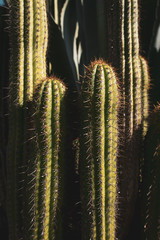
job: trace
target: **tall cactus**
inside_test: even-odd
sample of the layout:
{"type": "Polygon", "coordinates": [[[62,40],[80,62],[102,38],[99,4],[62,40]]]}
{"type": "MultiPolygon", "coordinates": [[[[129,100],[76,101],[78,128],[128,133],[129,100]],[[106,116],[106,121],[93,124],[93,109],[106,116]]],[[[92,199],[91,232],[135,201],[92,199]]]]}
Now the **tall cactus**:
{"type": "Polygon", "coordinates": [[[117,82],[115,75],[111,67],[100,60],[91,63],[91,65],[86,69],[86,73],[82,85],[82,115],[81,126],[80,149],[80,163],[81,185],[82,207],[83,211],[82,216],[82,238],[87,240],[92,239],[116,239],[116,222],[117,210],[116,206],[117,200],[117,172],[118,128],[117,123],[118,101],[119,96],[117,82]]]}
{"type": "MultiPolygon", "coordinates": [[[[35,191],[33,191],[34,198],[34,202],[31,207],[35,207],[34,225],[33,234],[34,235],[33,239],[38,240],[42,239],[46,240],[53,239],[63,239],[62,234],[62,201],[64,197],[64,168],[65,170],[64,153],[65,148],[64,145],[65,132],[64,115],[64,107],[65,109],[64,100],[65,88],[61,81],[51,78],[41,82],[36,89],[35,101],[36,118],[35,127],[35,131],[37,135],[38,151],[36,159],[38,160],[35,166],[36,178],[35,191]]],[[[32,181],[27,183],[32,187],[32,181]]],[[[31,234],[27,239],[31,238],[31,234]]]]}
{"type": "Polygon", "coordinates": [[[33,90],[38,80],[42,79],[46,77],[46,54],[48,38],[47,21],[45,0],[26,1],[20,0],[19,1],[11,0],[10,3],[10,56],[10,100],[9,123],[9,132],[8,155],[8,214],[10,234],[10,239],[17,239],[22,237],[23,227],[22,228],[23,210],[22,202],[23,198],[24,178],[26,167],[27,151],[24,143],[28,143],[28,139],[30,135],[28,129],[29,127],[30,115],[28,107],[28,103],[33,99],[33,90]]]}
{"type": "Polygon", "coordinates": [[[138,27],[139,25],[138,0],[124,0],[120,3],[120,12],[121,16],[120,21],[120,36],[121,62],[120,66],[121,72],[121,91],[123,108],[124,110],[123,115],[122,126],[124,137],[124,144],[121,150],[122,153],[119,159],[119,165],[122,170],[119,175],[120,183],[119,187],[122,200],[120,207],[121,211],[120,222],[121,229],[118,230],[125,236],[134,212],[134,208],[138,192],[139,172],[142,142],[143,137],[146,132],[144,125],[147,125],[148,105],[148,84],[149,80],[148,73],[145,69],[147,68],[145,60],[140,56],[138,27]]]}
{"type": "MultiPolygon", "coordinates": [[[[149,77],[146,61],[140,56],[138,26],[138,0],[124,0],[120,1],[112,0],[101,2],[95,0],[93,4],[99,16],[104,6],[108,7],[106,12],[107,16],[103,15],[103,28],[98,20],[98,33],[105,41],[105,45],[99,44],[102,39],[98,39],[100,54],[116,68],[119,84],[112,68],[102,60],[92,62],[90,66],[86,68],[86,74],[82,82],[81,103],[81,122],[80,147],[77,151],[80,156],[80,173],[82,208],[82,238],[88,240],[122,239],[126,236],[134,213],[134,208],[138,193],[138,183],[141,173],[140,158],[142,143],[147,131],[147,123],[149,105],[148,96],[149,77]],[[106,22],[108,30],[103,34],[105,27],[106,22]],[[107,46],[104,52],[102,46],[107,46]],[[116,31],[118,25],[120,31],[116,31]]],[[[46,78],[46,55],[48,40],[48,28],[46,8],[47,3],[50,11],[53,5],[55,21],[60,25],[60,16],[68,17],[63,7],[63,14],[59,12],[65,2],[73,9],[78,6],[75,12],[75,19],[80,19],[83,14],[90,8],[90,4],[82,1],[78,5],[73,1],[43,0],[10,0],[10,46],[11,52],[10,65],[10,95],[9,126],[9,137],[7,162],[8,166],[7,175],[7,202],[10,237],[11,240],[24,239],[44,240],[57,239],[63,239],[63,224],[62,209],[64,194],[65,160],[64,151],[65,127],[64,114],[65,110],[64,101],[65,88],[62,82],[54,78],[46,78]],[[77,18],[76,11],[79,15],[77,18]]],[[[76,25],[74,35],[74,49],[77,54],[78,61],[82,62],[81,51],[85,50],[90,57],[93,49],[84,44],[81,50],[81,41],[83,30],[79,32],[78,28],[84,28],[83,20],[76,25]]],[[[85,28],[87,35],[92,32],[85,28]]],[[[75,56],[70,55],[71,63],[75,56]]],[[[54,56],[59,56],[59,49],[54,56]]],[[[62,27],[63,30],[67,33],[67,29],[62,27]]],[[[97,39],[93,45],[97,45],[97,39]]],[[[55,66],[53,62],[53,71],[55,66]]]]}

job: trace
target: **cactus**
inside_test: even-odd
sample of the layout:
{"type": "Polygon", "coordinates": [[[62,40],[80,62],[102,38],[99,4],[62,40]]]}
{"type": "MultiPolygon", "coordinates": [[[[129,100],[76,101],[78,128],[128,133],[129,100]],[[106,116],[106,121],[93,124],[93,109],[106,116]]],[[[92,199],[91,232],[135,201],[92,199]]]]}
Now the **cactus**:
{"type": "MultiPolygon", "coordinates": [[[[35,103],[36,115],[35,130],[37,134],[38,150],[37,162],[35,172],[36,170],[35,199],[35,214],[34,219],[35,223],[34,234],[34,239],[62,239],[62,228],[61,224],[62,220],[57,218],[61,216],[62,212],[62,200],[64,197],[64,175],[63,173],[65,168],[64,155],[64,136],[65,132],[64,117],[64,98],[65,88],[63,84],[58,79],[51,78],[41,82],[38,86],[36,90],[35,103]]],[[[28,185],[33,185],[29,180],[28,185]]],[[[30,238],[32,235],[27,237],[30,238]]]]}
{"type": "Polygon", "coordinates": [[[8,189],[7,193],[8,205],[8,214],[10,233],[10,239],[16,239],[21,238],[23,234],[23,229],[22,225],[23,219],[23,198],[24,178],[27,162],[27,144],[23,144],[27,142],[30,135],[28,129],[30,118],[29,102],[32,101],[33,95],[33,90],[37,83],[37,81],[46,77],[46,54],[48,38],[46,11],[45,2],[44,0],[38,1],[18,1],[10,0],[10,46],[11,50],[10,55],[10,62],[11,66],[10,71],[10,94],[9,127],[8,159],[8,189]]]}
{"type": "Polygon", "coordinates": [[[127,0],[120,3],[120,11],[121,15],[120,22],[120,46],[121,62],[120,66],[121,72],[121,87],[122,103],[123,119],[120,123],[122,126],[123,131],[121,134],[124,144],[121,150],[121,155],[119,159],[119,165],[122,170],[119,174],[120,184],[119,183],[120,195],[122,200],[119,206],[121,210],[120,218],[120,223],[119,234],[123,236],[126,235],[131,221],[133,217],[135,203],[137,199],[140,165],[141,152],[143,135],[145,135],[144,124],[147,125],[146,121],[148,113],[148,98],[147,94],[148,88],[147,84],[148,78],[147,70],[144,77],[144,69],[147,67],[140,56],[138,27],[139,23],[138,4],[138,0],[133,0],[131,1],[127,0]]]}
{"type": "Polygon", "coordinates": [[[118,128],[117,123],[118,101],[119,96],[117,82],[115,75],[111,67],[104,62],[100,60],[98,61],[92,62],[90,66],[86,68],[86,73],[82,85],[82,111],[80,146],[80,166],[82,206],[83,210],[82,217],[83,230],[82,239],[115,239],[116,233],[116,219],[117,211],[116,207],[117,199],[117,162],[118,128]]]}
{"type": "MultiPolygon", "coordinates": [[[[133,227],[132,221],[140,191],[147,193],[151,182],[158,176],[158,170],[153,169],[154,177],[152,175],[147,179],[151,165],[147,166],[149,159],[143,161],[143,142],[148,129],[149,106],[148,94],[149,82],[149,75],[146,60],[140,56],[138,0],[77,1],[55,0],[7,0],[9,5],[10,47],[10,64],[10,68],[9,105],[9,124],[8,147],[5,152],[4,139],[0,150],[5,157],[7,151],[7,206],[10,240],[25,239],[43,240],[58,239],[64,239],[65,234],[70,239],[81,238],[82,229],[82,239],[130,239],[132,234],[129,230],[133,227]],[[59,78],[63,79],[68,89],[68,102],[71,106],[65,112],[65,87],[59,78]],[[79,208],[82,203],[82,222],[75,220],[74,212],[79,208]],[[104,60],[96,60],[85,69],[83,65],[88,63],[94,58],[103,57],[104,60]],[[77,99],[80,95],[81,102],[80,111],[77,99]],[[67,189],[65,194],[65,180],[67,176],[67,189]],[[75,142],[76,150],[70,151],[75,142]],[[143,177],[142,167],[147,170],[143,177]],[[68,223],[64,226],[64,219],[68,219],[68,223]],[[79,78],[85,70],[85,77],[79,78]],[[65,154],[66,146],[70,153],[65,154]],[[47,53],[48,38],[49,36],[49,47],[47,53]],[[65,117],[68,121],[67,131],[65,117]],[[144,181],[144,185],[142,189],[140,184],[144,181]],[[81,189],[81,200],[78,194],[81,189]],[[47,77],[52,75],[60,77],[47,77]],[[82,228],[78,225],[82,223],[82,228]]],[[[146,207],[143,211],[151,217],[145,217],[144,224],[147,228],[145,237],[150,232],[155,231],[155,238],[157,238],[158,227],[157,218],[158,211],[152,214],[153,207],[158,191],[152,188],[149,194],[151,200],[144,199],[146,207]]],[[[2,96],[4,81],[4,71],[1,71],[2,80],[0,86],[0,92],[2,96]]],[[[158,165],[157,156],[148,154],[152,162],[158,165]]],[[[0,102],[1,117],[4,117],[3,103],[0,102]]],[[[156,146],[152,146],[153,154],[156,146]]],[[[76,216],[81,215],[76,211],[76,216]]]]}

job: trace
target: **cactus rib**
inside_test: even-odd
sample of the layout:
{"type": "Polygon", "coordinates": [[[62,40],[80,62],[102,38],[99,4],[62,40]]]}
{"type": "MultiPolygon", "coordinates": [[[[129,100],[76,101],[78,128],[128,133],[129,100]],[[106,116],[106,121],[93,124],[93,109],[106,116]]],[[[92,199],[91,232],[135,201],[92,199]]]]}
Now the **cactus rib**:
{"type": "Polygon", "coordinates": [[[142,57],[140,56],[141,71],[142,83],[142,90],[141,88],[142,96],[142,124],[143,134],[143,138],[146,135],[148,127],[148,123],[149,109],[149,101],[148,92],[150,83],[150,79],[149,75],[148,66],[146,60],[142,57]]]}
{"type": "Polygon", "coordinates": [[[134,127],[135,131],[137,128],[141,123],[141,72],[140,68],[139,51],[139,44],[138,25],[138,1],[136,0],[132,0],[131,3],[132,4],[131,9],[132,13],[131,17],[132,35],[132,55],[133,63],[132,61],[133,67],[133,110],[134,127]]]}

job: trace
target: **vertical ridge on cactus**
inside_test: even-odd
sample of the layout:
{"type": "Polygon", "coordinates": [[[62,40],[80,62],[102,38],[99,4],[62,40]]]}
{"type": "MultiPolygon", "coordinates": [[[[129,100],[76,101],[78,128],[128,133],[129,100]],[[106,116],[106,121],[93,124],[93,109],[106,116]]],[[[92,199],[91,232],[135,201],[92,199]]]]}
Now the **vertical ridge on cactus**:
{"type": "Polygon", "coordinates": [[[118,137],[117,117],[118,103],[118,89],[116,79],[112,69],[101,60],[90,63],[92,64],[86,69],[86,74],[82,86],[82,132],[80,142],[80,149],[81,159],[80,164],[81,182],[83,217],[83,239],[115,239],[116,225],[117,177],[117,168],[116,164],[118,137]]]}
{"type": "Polygon", "coordinates": [[[143,138],[146,135],[148,127],[148,123],[149,109],[149,100],[148,93],[150,82],[149,72],[148,69],[148,65],[146,61],[143,57],[140,56],[141,71],[142,83],[142,90],[141,88],[142,94],[142,124],[143,134],[143,138]]]}
{"type": "Polygon", "coordinates": [[[33,13],[34,15],[33,6],[33,1],[28,0],[24,2],[24,17],[22,16],[24,19],[24,50],[25,48],[24,55],[24,97],[25,101],[28,101],[32,99],[33,95],[33,13]]]}
{"type": "Polygon", "coordinates": [[[133,133],[133,74],[132,55],[132,40],[131,21],[131,1],[127,1],[129,0],[125,1],[125,9],[124,22],[124,26],[125,46],[125,90],[125,108],[126,106],[125,113],[125,117],[126,115],[125,122],[126,136],[131,136],[133,133]]]}
{"type": "Polygon", "coordinates": [[[141,123],[141,74],[139,56],[139,44],[138,25],[138,2],[137,0],[133,0],[131,8],[132,14],[131,23],[132,21],[132,49],[133,67],[133,108],[134,114],[133,112],[134,125],[135,131],[137,128],[141,123]]]}
{"type": "MultiPolygon", "coordinates": [[[[125,70],[125,44],[124,25],[125,21],[124,17],[125,11],[125,0],[122,0],[119,7],[120,11],[119,16],[120,14],[120,37],[119,39],[120,43],[119,45],[121,54],[120,55],[121,68],[122,82],[122,88],[124,87],[125,70]]],[[[122,89],[123,96],[124,94],[123,91],[124,93],[123,89],[122,89]]]]}

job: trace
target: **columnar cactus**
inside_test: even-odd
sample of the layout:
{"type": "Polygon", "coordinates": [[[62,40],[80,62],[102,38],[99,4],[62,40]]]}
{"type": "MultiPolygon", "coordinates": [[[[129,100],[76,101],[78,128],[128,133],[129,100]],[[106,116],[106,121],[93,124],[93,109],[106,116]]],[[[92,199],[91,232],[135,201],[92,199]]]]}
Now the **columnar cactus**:
{"type": "MultiPolygon", "coordinates": [[[[61,217],[62,213],[62,201],[64,197],[64,171],[65,167],[64,156],[64,139],[65,135],[64,112],[65,105],[64,104],[64,100],[65,88],[62,82],[56,79],[51,78],[41,82],[36,89],[35,104],[36,114],[35,131],[37,135],[37,148],[38,150],[36,159],[37,159],[35,170],[36,174],[35,176],[36,180],[34,196],[34,202],[32,205],[32,211],[35,206],[34,227],[33,239],[39,240],[42,239],[48,240],[51,239],[63,239],[62,234],[62,221],[61,217]]],[[[32,188],[32,183],[28,181],[28,185],[32,188]]],[[[28,239],[32,237],[31,234],[28,239]]]]}
{"type": "MultiPolygon", "coordinates": [[[[146,131],[144,125],[148,126],[147,125],[148,107],[148,97],[147,90],[148,92],[149,79],[147,70],[147,66],[144,59],[140,57],[138,28],[139,22],[138,15],[138,0],[125,0],[120,2],[120,10],[121,14],[120,23],[120,37],[121,61],[120,68],[122,73],[121,76],[121,88],[122,102],[123,106],[122,111],[124,108],[123,116],[123,120],[121,121],[124,137],[124,143],[121,151],[122,153],[119,160],[119,165],[122,170],[119,176],[120,180],[120,185],[119,185],[122,201],[119,207],[121,208],[120,225],[124,225],[124,231],[126,235],[127,229],[134,213],[134,208],[138,192],[139,171],[141,152],[142,144],[142,140],[146,131]]],[[[123,227],[121,227],[120,232],[123,232],[123,227]]]]}
{"type": "Polygon", "coordinates": [[[26,1],[20,0],[19,1],[11,0],[10,3],[10,47],[11,51],[10,64],[10,100],[9,123],[9,133],[8,156],[8,189],[7,193],[8,203],[8,214],[10,234],[10,239],[17,239],[23,237],[21,236],[23,229],[22,225],[23,213],[23,201],[24,177],[26,168],[27,150],[25,145],[28,141],[30,134],[28,130],[29,127],[30,115],[28,108],[28,103],[33,99],[33,90],[37,83],[37,81],[46,77],[46,54],[48,38],[47,21],[45,0],[26,1]]]}
{"type": "Polygon", "coordinates": [[[82,238],[87,240],[90,239],[116,239],[116,222],[117,210],[116,206],[118,198],[117,197],[117,174],[118,132],[117,119],[119,94],[116,77],[111,67],[101,61],[92,62],[90,66],[86,68],[86,73],[82,83],[82,108],[81,115],[82,113],[80,144],[80,165],[82,208],[82,238]]]}
{"type": "MultiPolygon", "coordinates": [[[[87,55],[88,62],[93,52],[104,57],[107,62],[111,62],[114,66],[114,70],[102,60],[96,60],[86,67],[86,72],[81,84],[81,111],[76,120],[80,119],[80,142],[78,138],[76,123],[76,134],[68,133],[70,144],[74,137],[79,143],[77,150],[77,176],[79,171],[81,190],[82,216],[82,240],[108,240],[123,239],[127,235],[134,212],[138,191],[139,179],[143,180],[140,162],[142,143],[146,135],[149,104],[148,96],[149,76],[146,61],[140,56],[138,26],[138,0],[124,0],[92,1],[92,5],[97,9],[97,16],[101,15],[103,8],[108,7],[105,15],[99,20],[96,28],[97,32],[93,46],[100,46],[94,49],[84,40],[92,38],[87,26],[95,26],[91,20],[83,29],[90,4],[83,1],[41,0],[10,0],[10,64],[9,137],[7,155],[7,205],[10,240],[25,239],[41,240],[64,239],[63,230],[63,220],[62,211],[64,202],[65,166],[65,136],[66,132],[65,115],[65,88],[62,81],[54,77],[48,78],[46,72],[46,55],[48,40],[47,4],[50,12],[54,12],[55,21],[53,25],[58,34],[57,39],[61,39],[61,46],[68,46],[72,54],[64,55],[67,69],[71,62],[78,68],[87,55]],[[74,23],[65,29],[67,16],[75,8],[79,16],[74,15],[74,23]],[[69,46],[71,42],[64,42],[71,37],[73,46],[69,46]],[[117,71],[118,81],[116,76],[114,71],[117,71]],[[62,27],[57,29],[56,24],[62,27]],[[86,35],[82,40],[84,31],[86,35]],[[62,31],[63,39],[59,31],[62,31]],[[100,44],[103,38],[104,44],[100,44]],[[104,45],[107,48],[103,51],[104,45]],[[68,34],[68,29],[72,36],[68,34]]],[[[158,169],[147,181],[144,175],[145,186],[144,190],[148,195],[150,199],[146,200],[145,219],[146,236],[150,238],[152,232],[156,231],[155,240],[158,229],[158,211],[151,213],[158,192],[156,188],[151,187],[151,182],[158,178],[158,169]]],[[[53,71],[61,71],[63,63],[57,68],[57,63],[61,62],[61,55],[57,46],[53,42],[55,55],[59,60],[53,58],[53,71]]],[[[158,164],[159,145],[155,151],[155,155],[148,154],[154,161],[156,168],[158,164]]],[[[70,88],[70,104],[74,94],[71,82],[64,77],[70,88]]],[[[68,69],[62,76],[69,76],[73,74],[68,69]]],[[[51,66],[48,73],[52,73],[51,66]]],[[[70,117],[68,122],[73,122],[70,117]]],[[[151,165],[147,163],[150,169],[151,165]]]]}
{"type": "Polygon", "coordinates": [[[125,94],[124,99],[125,97],[125,131],[127,136],[130,137],[133,135],[133,131],[136,130],[141,123],[141,72],[139,54],[139,47],[138,24],[138,0],[131,0],[133,1],[125,0],[127,1],[122,1],[121,6],[123,14],[121,20],[123,29],[121,30],[122,36],[121,42],[122,56],[122,62],[121,62],[123,74],[122,73],[125,94]]]}

